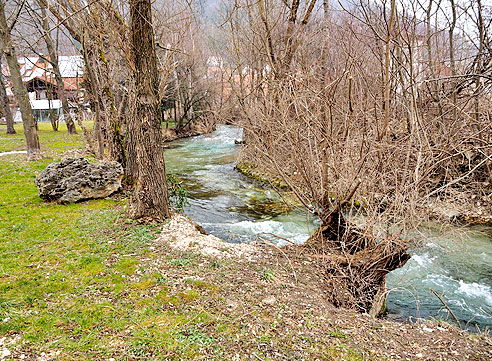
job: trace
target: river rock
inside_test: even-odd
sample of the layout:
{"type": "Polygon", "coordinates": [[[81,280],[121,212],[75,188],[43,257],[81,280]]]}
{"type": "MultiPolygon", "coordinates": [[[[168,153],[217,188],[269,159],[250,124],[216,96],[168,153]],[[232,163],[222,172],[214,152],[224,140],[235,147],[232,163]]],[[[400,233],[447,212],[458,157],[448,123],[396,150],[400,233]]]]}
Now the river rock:
{"type": "Polygon", "coordinates": [[[36,177],[35,182],[41,198],[48,201],[58,201],[61,203],[69,203],[91,199],[104,198],[115,192],[120,188],[123,175],[123,170],[121,165],[116,162],[103,161],[98,163],[90,163],[84,158],[66,158],[57,163],[52,163],[36,177]]]}

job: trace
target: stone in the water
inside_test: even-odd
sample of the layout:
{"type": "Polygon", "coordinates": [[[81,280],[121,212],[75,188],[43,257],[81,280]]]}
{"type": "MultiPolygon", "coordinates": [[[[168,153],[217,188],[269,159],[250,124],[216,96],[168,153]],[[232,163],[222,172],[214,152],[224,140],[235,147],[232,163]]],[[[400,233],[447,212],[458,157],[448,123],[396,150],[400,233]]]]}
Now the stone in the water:
{"type": "Polygon", "coordinates": [[[50,201],[58,201],[61,203],[71,203],[90,199],[105,198],[115,192],[120,188],[123,175],[123,170],[121,165],[116,162],[104,161],[97,163],[90,163],[84,158],[66,158],[58,163],[52,163],[42,172],[36,177],[35,182],[41,198],[50,201]]]}

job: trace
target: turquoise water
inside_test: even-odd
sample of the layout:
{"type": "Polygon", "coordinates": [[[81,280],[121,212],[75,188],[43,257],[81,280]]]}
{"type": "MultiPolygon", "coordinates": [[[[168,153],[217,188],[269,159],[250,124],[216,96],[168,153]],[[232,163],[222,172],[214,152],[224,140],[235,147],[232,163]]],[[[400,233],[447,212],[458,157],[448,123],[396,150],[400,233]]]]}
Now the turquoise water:
{"type": "Polygon", "coordinates": [[[431,293],[430,288],[442,295],[445,301],[464,327],[472,330],[492,328],[492,229],[484,227],[478,227],[434,229],[430,228],[425,231],[429,236],[422,247],[413,250],[413,256],[403,268],[394,271],[387,277],[387,287],[392,290],[388,298],[388,305],[391,311],[390,317],[401,318],[416,317],[429,318],[433,317],[453,321],[448,312],[436,297],[431,293]]]}
{"type": "MultiPolygon", "coordinates": [[[[302,211],[292,211],[287,213],[277,205],[282,204],[276,191],[259,186],[233,169],[240,147],[233,142],[242,138],[242,130],[231,126],[219,125],[214,133],[173,142],[171,148],[165,151],[167,171],[179,175],[188,191],[190,204],[185,209],[186,214],[205,228],[208,232],[228,242],[246,242],[262,238],[283,243],[270,234],[272,233],[298,243],[303,243],[317,226],[317,220],[302,211]]],[[[492,327],[492,229],[484,227],[456,228],[445,228],[431,226],[421,231],[427,235],[423,246],[414,250],[412,259],[402,268],[391,273],[387,278],[389,316],[397,319],[426,318],[434,317],[451,320],[439,300],[430,292],[429,287],[441,294],[462,324],[469,329],[492,327]]]]}

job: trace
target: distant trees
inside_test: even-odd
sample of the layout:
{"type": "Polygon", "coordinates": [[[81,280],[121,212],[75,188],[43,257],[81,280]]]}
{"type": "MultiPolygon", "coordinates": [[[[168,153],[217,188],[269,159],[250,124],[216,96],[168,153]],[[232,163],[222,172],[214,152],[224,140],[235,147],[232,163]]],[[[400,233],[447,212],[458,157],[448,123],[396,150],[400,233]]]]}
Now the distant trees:
{"type": "Polygon", "coordinates": [[[218,80],[209,76],[207,61],[211,53],[207,45],[207,39],[202,27],[201,21],[198,17],[198,2],[174,1],[176,2],[161,2],[156,5],[155,11],[157,15],[154,24],[158,58],[164,74],[160,89],[164,119],[167,127],[169,122],[174,123],[174,131],[178,134],[189,134],[197,130],[213,128],[217,114],[220,110],[220,104],[214,102],[219,95],[218,80]]]}

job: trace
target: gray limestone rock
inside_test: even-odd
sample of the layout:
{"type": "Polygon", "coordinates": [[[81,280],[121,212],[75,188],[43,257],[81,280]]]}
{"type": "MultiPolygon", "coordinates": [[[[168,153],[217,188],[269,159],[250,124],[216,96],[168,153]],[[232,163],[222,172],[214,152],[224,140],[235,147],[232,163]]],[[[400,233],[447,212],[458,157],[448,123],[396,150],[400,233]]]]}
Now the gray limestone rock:
{"type": "Polygon", "coordinates": [[[120,188],[123,175],[123,171],[122,167],[119,163],[104,161],[97,163],[90,163],[84,158],[66,158],[57,163],[52,163],[42,172],[36,177],[35,182],[41,198],[50,201],[57,201],[61,203],[69,203],[91,199],[104,198],[112,194],[120,188]]]}

